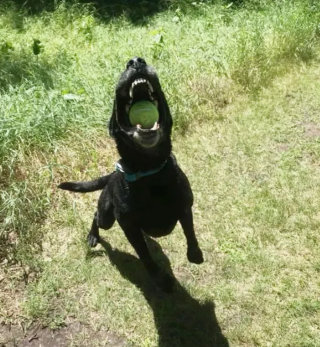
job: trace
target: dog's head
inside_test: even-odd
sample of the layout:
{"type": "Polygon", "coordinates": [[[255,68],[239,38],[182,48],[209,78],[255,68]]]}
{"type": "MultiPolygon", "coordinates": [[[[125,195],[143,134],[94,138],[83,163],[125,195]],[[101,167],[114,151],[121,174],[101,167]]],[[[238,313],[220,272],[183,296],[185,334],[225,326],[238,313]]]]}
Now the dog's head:
{"type": "MultiPolygon", "coordinates": [[[[135,57],[131,59],[127,64],[125,71],[121,75],[116,90],[113,113],[109,123],[109,131],[111,136],[114,137],[117,143],[119,152],[125,151],[125,147],[134,147],[136,151],[141,151],[145,153],[157,152],[158,154],[161,147],[170,147],[169,153],[171,149],[170,139],[172,124],[172,119],[168,105],[160,85],[159,79],[154,69],[147,65],[144,59],[135,57]],[[129,117],[129,111],[133,104],[140,101],[150,101],[157,107],[159,115],[159,120],[151,129],[144,129],[138,125],[133,126],[130,122],[129,117]]],[[[119,154],[123,156],[124,152],[119,154]]]]}

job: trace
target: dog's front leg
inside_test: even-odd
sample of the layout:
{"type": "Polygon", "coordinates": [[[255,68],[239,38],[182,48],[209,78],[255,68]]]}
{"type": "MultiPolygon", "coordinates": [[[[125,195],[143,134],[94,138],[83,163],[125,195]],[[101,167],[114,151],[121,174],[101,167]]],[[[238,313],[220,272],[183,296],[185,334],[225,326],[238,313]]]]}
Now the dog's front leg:
{"type": "Polygon", "coordinates": [[[174,278],[168,274],[162,269],[156,263],[151,256],[142,232],[140,228],[132,225],[124,225],[124,223],[119,223],[125,234],[128,240],[135,250],[150,276],[152,277],[156,285],[164,291],[167,292],[172,292],[174,285],[174,278]]]}
{"type": "Polygon", "coordinates": [[[193,263],[200,264],[204,261],[203,258],[202,252],[198,245],[198,242],[195,234],[193,222],[193,217],[191,207],[186,209],[182,215],[179,220],[182,227],[187,240],[187,256],[189,261],[193,263]]]}

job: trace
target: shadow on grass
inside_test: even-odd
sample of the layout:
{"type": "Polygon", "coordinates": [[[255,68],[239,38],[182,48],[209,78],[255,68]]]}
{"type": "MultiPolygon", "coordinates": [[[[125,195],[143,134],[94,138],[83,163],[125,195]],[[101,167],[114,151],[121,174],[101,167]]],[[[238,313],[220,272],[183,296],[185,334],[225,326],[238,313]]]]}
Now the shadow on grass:
{"type": "Polygon", "coordinates": [[[43,84],[46,89],[53,88],[53,80],[51,75],[51,71],[53,68],[49,63],[30,54],[26,53],[9,53],[0,55],[0,90],[5,90],[9,88],[9,85],[13,87],[21,84],[25,81],[29,81],[34,83],[36,85],[43,84]]]}
{"type": "MultiPolygon", "coordinates": [[[[38,15],[44,12],[52,12],[56,10],[60,3],[64,2],[64,5],[69,6],[80,4],[93,9],[93,13],[106,23],[115,18],[124,17],[132,23],[138,25],[143,25],[147,23],[150,18],[157,14],[171,9],[175,10],[179,9],[181,12],[185,12],[191,9],[193,13],[197,12],[197,7],[193,0],[4,0],[9,3],[13,3],[18,10],[22,10],[25,15],[38,15]]],[[[214,3],[215,1],[219,2],[219,0],[202,0],[202,3],[214,3]]]]}
{"type": "MultiPolygon", "coordinates": [[[[166,10],[173,5],[184,4],[184,0],[173,0],[169,1],[159,0],[97,0],[94,1],[90,0],[80,0],[76,2],[73,0],[65,0],[66,6],[76,4],[74,3],[86,4],[92,7],[97,15],[102,19],[106,21],[117,17],[124,16],[133,23],[139,24],[145,22],[147,17],[149,17],[166,10]]],[[[61,1],[51,0],[11,0],[11,2],[15,4],[17,9],[24,9],[29,15],[40,14],[45,11],[55,11],[55,10],[61,1]]]]}
{"type": "MultiPolygon", "coordinates": [[[[159,347],[195,347],[228,347],[229,343],[222,333],[215,314],[215,307],[213,302],[209,301],[201,303],[190,295],[180,283],[176,282],[175,292],[172,294],[165,294],[156,289],[148,276],[139,259],[127,253],[112,248],[108,242],[101,240],[101,243],[112,264],[117,267],[123,277],[127,279],[139,288],[142,292],[153,311],[155,322],[159,337],[159,347]]],[[[172,274],[170,263],[168,259],[157,242],[148,238],[148,244],[151,251],[158,263],[162,265],[168,272],[172,274]]],[[[101,256],[101,251],[90,251],[90,257],[101,256]]]]}

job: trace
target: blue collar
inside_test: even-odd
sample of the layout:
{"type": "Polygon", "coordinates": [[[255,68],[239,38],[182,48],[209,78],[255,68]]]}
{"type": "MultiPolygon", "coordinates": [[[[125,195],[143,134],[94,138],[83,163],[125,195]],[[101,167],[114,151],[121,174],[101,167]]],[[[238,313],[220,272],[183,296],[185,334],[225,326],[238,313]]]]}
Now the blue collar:
{"type": "Polygon", "coordinates": [[[121,160],[116,163],[116,171],[118,171],[124,173],[124,178],[125,176],[126,181],[131,182],[137,181],[139,178],[151,175],[156,173],[160,171],[164,167],[167,162],[167,160],[165,160],[165,162],[161,164],[161,166],[156,169],[151,170],[144,172],[140,171],[133,173],[125,170],[124,166],[120,163],[121,160]]]}

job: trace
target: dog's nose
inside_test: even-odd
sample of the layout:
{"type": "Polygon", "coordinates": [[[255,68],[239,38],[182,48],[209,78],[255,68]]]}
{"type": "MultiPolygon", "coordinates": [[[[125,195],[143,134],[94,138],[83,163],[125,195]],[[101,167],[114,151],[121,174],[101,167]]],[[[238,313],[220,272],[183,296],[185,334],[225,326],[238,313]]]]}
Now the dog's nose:
{"type": "Polygon", "coordinates": [[[135,58],[130,59],[126,66],[128,70],[128,68],[132,68],[136,70],[139,70],[143,68],[147,65],[145,60],[143,58],[137,57],[133,57],[135,58]]]}

